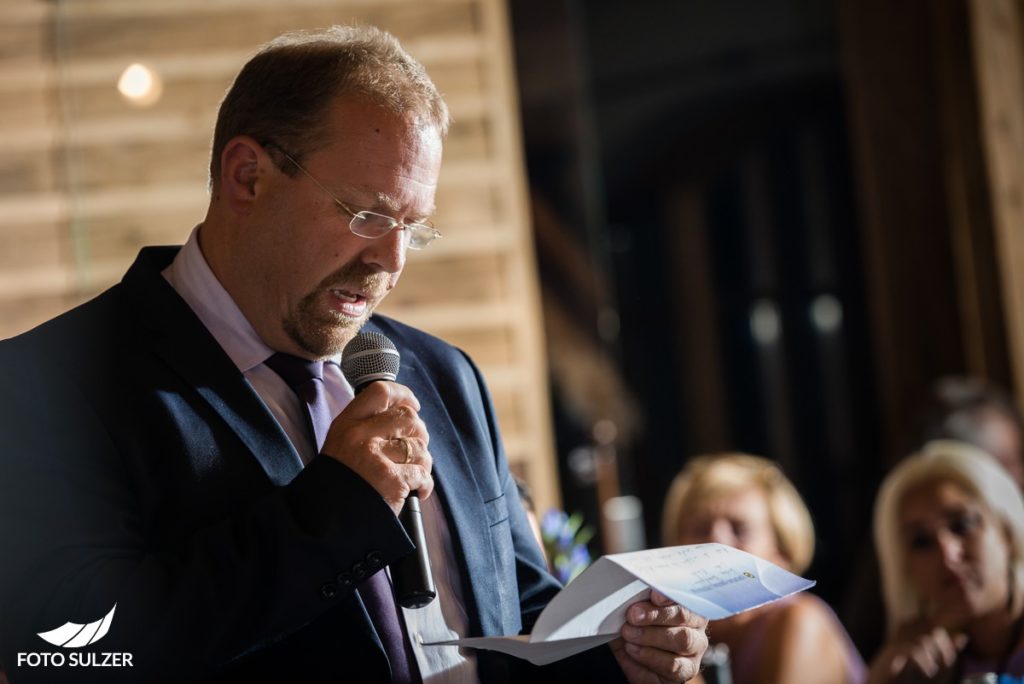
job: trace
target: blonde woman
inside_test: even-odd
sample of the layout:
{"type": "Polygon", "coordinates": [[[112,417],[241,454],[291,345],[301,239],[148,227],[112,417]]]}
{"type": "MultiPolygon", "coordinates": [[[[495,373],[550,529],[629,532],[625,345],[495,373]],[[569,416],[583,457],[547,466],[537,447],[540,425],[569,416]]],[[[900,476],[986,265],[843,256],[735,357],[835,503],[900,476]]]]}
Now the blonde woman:
{"type": "Polygon", "coordinates": [[[880,565],[888,628],[888,640],[872,664],[869,682],[876,684],[895,682],[959,682],[988,672],[1002,676],[999,681],[1020,682],[1024,676],[1024,499],[1010,475],[988,454],[960,441],[942,440],[928,443],[921,453],[907,458],[886,477],[876,501],[874,530],[880,565]]]}
{"type": "MultiPolygon", "coordinates": [[[[665,545],[718,542],[752,553],[798,574],[807,569],[814,553],[814,530],[808,510],[794,487],[773,461],[750,455],[729,453],[692,458],[671,484],[663,512],[663,538],[665,545]]],[[[844,684],[864,681],[865,665],[832,610],[819,598],[806,592],[733,617],[711,623],[708,634],[712,643],[728,645],[733,684],[844,684]]]]}

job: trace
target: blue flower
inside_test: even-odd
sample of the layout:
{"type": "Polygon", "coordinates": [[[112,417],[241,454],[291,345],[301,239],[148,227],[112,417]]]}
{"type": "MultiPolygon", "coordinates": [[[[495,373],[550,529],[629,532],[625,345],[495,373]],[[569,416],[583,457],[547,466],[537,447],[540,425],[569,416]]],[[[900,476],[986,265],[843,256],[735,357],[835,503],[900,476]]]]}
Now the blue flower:
{"type": "Polygon", "coordinates": [[[594,536],[593,528],[583,525],[583,516],[577,513],[570,516],[563,511],[552,509],[544,514],[541,523],[541,533],[544,546],[552,571],[564,585],[580,574],[591,563],[591,557],[586,545],[594,536]]]}
{"type": "Polygon", "coordinates": [[[586,545],[578,544],[572,548],[569,560],[570,567],[579,567],[581,570],[587,567],[591,561],[591,557],[586,545]]]}
{"type": "Polygon", "coordinates": [[[546,543],[549,538],[557,538],[559,535],[559,530],[563,529],[567,524],[568,520],[568,515],[563,511],[556,509],[549,509],[544,515],[541,524],[542,535],[546,543]]]}

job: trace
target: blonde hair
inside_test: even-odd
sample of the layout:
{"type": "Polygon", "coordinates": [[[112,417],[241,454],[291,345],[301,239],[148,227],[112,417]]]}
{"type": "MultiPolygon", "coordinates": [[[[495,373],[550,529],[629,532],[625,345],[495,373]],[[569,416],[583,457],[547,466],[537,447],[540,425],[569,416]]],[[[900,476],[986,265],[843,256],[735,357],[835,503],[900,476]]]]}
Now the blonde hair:
{"type": "Polygon", "coordinates": [[[788,569],[798,574],[807,569],[814,554],[814,529],[810,514],[800,495],[775,462],[761,457],[740,453],[726,453],[704,455],[692,458],[671,483],[663,508],[662,537],[664,544],[677,544],[680,534],[680,522],[684,514],[711,498],[720,498],[753,487],[765,492],[779,551],[788,562],[788,569]]]}
{"type": "Polygon", "coordinates": [[[909,491],[921,483],[938,480],[956,482],[998,518],[1010,534],[1012,547],[1010,555],[1011,573],[1011,591],[1018,596],[1024,587],[1024,499],[1010,475],[987,453],[969,444],[953,440],[935,440],[926,444],[921,451],[908,457],[892,470],[881,485],[874,507],[874,538],[879,561],[889,634],[893,634],[902,626],[919,618],[924,604],[923,598],[905,575],[904,544],[901,538],[898,519],[900,506],[909,491]]]}

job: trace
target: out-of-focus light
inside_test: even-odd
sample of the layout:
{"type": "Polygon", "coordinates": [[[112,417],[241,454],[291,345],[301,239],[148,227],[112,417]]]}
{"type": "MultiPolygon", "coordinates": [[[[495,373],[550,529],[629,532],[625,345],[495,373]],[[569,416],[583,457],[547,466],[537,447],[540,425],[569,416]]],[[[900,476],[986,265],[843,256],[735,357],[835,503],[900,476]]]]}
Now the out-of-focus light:
{"type": "Polygon", "coordinates": [[[615,440],[617,436],[617,426],[611,419],[600,419],[593,424],[592,429],[592,434],[596,443],[602,445],[612,444],[615,440]]]}
{"type": "Polygon", "coordinates": [[[821,294],[813,300],[810,311],[811,319],[815,327],[822,333],[834,333],[841,327],[843,318],[843,311],[841,303],[835,296],[828,294],[821,294]]]}
{"type": "Polygon", "coordinates": [[[143,64],[133,63],[123,71],[118,81],[118,90],[124,98],[133,104],[140,106],[149,106],[158,101],[162,93],[162,82],[159,74],[143,64]]]}
{"type": "Polygon", "coordinates": [[[762,345],[768,345],[776,343],[780,335],[781,323],[779,314],[776,304],[772,301],[767,299],[757,300],[751,310],[750,317],[750,324],[751,332],[756,342],[762,345]]]}
{"type": "Polygon", "coordinates": [[[619,496],[610,498],[603,504],[602,511],[604,520],[602,528],[605,544],[609,553],[619,553],[635,551],[646,548],[646,544],[642,513],[643,507],[640,499],[635,496],[619,496]]]}

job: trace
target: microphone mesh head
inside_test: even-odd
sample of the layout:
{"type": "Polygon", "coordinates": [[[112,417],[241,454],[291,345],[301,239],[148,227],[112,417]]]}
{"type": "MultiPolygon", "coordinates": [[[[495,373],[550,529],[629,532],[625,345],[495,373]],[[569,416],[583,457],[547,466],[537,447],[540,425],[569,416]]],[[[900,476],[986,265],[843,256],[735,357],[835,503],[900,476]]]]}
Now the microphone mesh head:
{"type": "Polygon", "coordinates": [[[341,366],[343,374],[357,392],[368,383],[378,380],[395,381],[400,367],[400,358],[398,350],[392,341],[384,335],[376,332],[359,332],[343,349],[341,366]]]}

